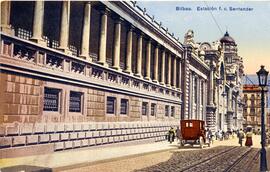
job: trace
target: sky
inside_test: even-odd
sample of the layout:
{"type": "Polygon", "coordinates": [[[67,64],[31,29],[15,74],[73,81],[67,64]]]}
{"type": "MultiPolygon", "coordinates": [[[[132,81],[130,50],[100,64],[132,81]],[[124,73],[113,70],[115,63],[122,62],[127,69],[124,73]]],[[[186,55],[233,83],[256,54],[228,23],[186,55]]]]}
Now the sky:
{"type": "Polygon", "coordinates": [[[155,20],[162,23],[163,27],[168,27],[170,33],[174,33],[175,36],[180,38],[180,41],[183,42],[185,33],[191,28],[194,32],[194,38],[196,42],[212,42],[222,38],[227,29],[230,35],[230,36],[234,38],[238,46],[238,55],[243,56],[245,74],[255,74],[259,70],[261,65],[265,65],[266,70],[270,71],[270,1],[233,1],[229,2],[219,1],[166,1],[137,1],[137,3],[142,9],[146,7],[146,12],[151,16],[155,15],[155,20]],[[251,11],[229,11],[231,10],[224,11],[224,7],[228,9],[233,6],[234,8],[241,7],[241,8],[248,7],[254,9],[251,11]],[[217,10],[209,11],[198,11],[196,7],[208,7],[217,7],[217,10]],[[193,9],[190,11],[176,10],[176,7],[183,7],[193,9]],[[220,6],[222,10],[218,10],[220,6]]]}

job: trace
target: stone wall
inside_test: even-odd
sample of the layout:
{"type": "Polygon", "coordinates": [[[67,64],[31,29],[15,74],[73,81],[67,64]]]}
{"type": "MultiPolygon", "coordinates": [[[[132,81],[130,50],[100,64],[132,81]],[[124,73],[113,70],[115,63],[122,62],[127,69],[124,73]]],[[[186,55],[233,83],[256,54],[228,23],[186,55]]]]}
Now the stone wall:
{"type": "Polygon", "coordinates": [[[4,72],[0,73],[1,78],[0,95],[1,106],[0,117],[1,121],[0,130],[0,154],[2,158],[7,157],[14,157],[22,155],[26,155],[41,154],[55,151],[108,144],[122,143],[143,140],[160,141],[165,140],[165,136],[171,126],[175,127],[179,126],[180,110],[180,105],[149,99],[90,88],[57,82],[49,80],[43,80],[22,75],[4,72]],[[58,113],[43,111],[44,91],[45,87],[61,89],[60,105],[62,105],[58,113]],[[69,103],[69,97],[70,91],[83,92],[82,109],[81,113],[73,113],[68,111],[69,103]],[[106,100],[108,96],[116,97],[116,114],[106,114],[106,100]],[[129,103],[128,108],[128,112],[126,115],[120,114],[120,99],[127,99],[129,103]],[[170,117],[165,116],[165,105],[175,106],[175,117],[170,117]],[[148,114],[141,116],[142,102],[148,102],[148,114]],[[156,114],[151,116],[151,103],[156,104],[156,114]]]}
{"type": "Polygon", "coordinates": [[[0,123],[11,123],[15,122],[26,123],[32,123],[36,122],[40,118],[41,110],[40,108],[42,103],[42,89],[44,82],[38,79],[17,75],[2,73],[0,73],[1,84],[0,85],[0,123]]]}
{"type": "Polygon", "coordinates": [[[175,122],[116,122],[112,123],[98,122],[93,122],[89,123],[38,123],[34,124],[28,123],[22,123],[12,127],[5,125],[1,125],[0,140],[0,152],[1,158],[14,157],[20,156],[14,152],[20,152],[23,147],[26,155],[37,154],[37,152],[33,152],[30,148],[35,148],[39,145],[39,154],[63,150],[85,147],[126,142],[151,139],[155,141],[163,141],[166,139],[165,135],[166,135],[171,126],[177,127],[179,123],[175,122]],[[40,146],[44,146],[46,152],[40,151],[43,149],[40,146]]]}
{"type": "Polygon", "coordinates": [[[0,90],[1,92],[0,97],[1,105],[0,118],[2,123],[15,125],[12,123],[40,123],[63,122],[102,122],[137,121],[155,121],[159,120],[164,121],[176,121],[180,119],[180,105],[177,105],[160,101],[115,93],[108,91],[100,90],[51,81],[44,80],[44,81],[26,76],[15,74],[0,73],[1,75],[1,86],[0,90]],[[46,87],[59,89],[61,90],[60,103],[60,109],[58,113],[43,111],[44,88],[46,87]],[[69,103],[69,97],[70,91],[77,91],[83,93],[82,110],[80,113],[72,113],[68,111],[69,103]],[[116,98],[116,114],[106,114],[106,99],[108,96],[116,98]],[[127,99],[129,103],[128,108],[128,113],[125,115],[120,114],[120,104],[121,99],[127,99]],[[165,105],[174,106],[175,108],[175,117],[165,117],[165,105]],[[148,102],[148,114],[144,116],[141,115],[142,102],[148,102]],[[151,107],[151,103],[156,103],[156,115],[152,116],[150,115],[151,107]]]}

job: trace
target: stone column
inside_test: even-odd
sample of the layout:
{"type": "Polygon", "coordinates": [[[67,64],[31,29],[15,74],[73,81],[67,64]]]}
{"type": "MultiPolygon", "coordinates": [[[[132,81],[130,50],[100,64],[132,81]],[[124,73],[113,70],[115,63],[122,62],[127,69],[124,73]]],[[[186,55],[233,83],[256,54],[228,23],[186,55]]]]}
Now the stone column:
{"type": "Polygon", "coordinates": [[[193,119],[192,113],[193,111],[193,74],[194,73],[190,72],[189,77],[189,101],[188,99],[189,106],[188,108],[189,114],[188,113],[189,118],[187,119],[193,119]]]}
{"type": "Polygon", "coordinates": [[[179,80],[179,84],[178,82],[179,86],[178,84],[178,89],[181,90],[181,86],[182,80],[181,82],[182,79],[181,77],[182,73],[181,69],[182,70],[181,64],[182,66],[181,61],[180,59],[179,64],[179,76],[178,74],[179,80]]]}
{"type": "Polygon", "coordinates": [[[11,5],[11,1],[2,1],[1,4],[1,27],[0,27],[2,32],[3,32],[10,35],[12,34],[12,31],[10,23],[10,17],[11,5]]]}
{"type": "Polygon", "coordinates": [[[92,61],[92,60],[89,54],[90,52],[89,46],[90,42],[90,31],[91,25],[90,27],[91,21],[91,2],[87,2],[85,3],[84,12],[83,29],[81,41],[81,52],[80,57],[82,57],[88,60],[88,61],[92,61]]]}
{"type": "Polygon", "coordinates": [[[101,65],[107,66],[106,59],[106,51],[107,35],[107,16],[109,11],[110,10],[106,8],[103,12],[102,10],[101,23],[101,29],[100,36],[99,53],[99,58],[98,63],[103,64],[101,65]]]}
{"type": "Polygon", "coordinates": [[[60,31],[60,44],[58,49],[62,50],[63,51],[68,54],[71,54],[71,52],[68,47],[69,39],[69,32],[70,16],[70,1],[63,1],[62,4],[62,11],[60,31]]]}
{"type": "Polygon", "coordinates": [[[163,85],[165,84],[164,77],[165,79],[165,56],[166,54],[164,49],[162,52],[161,67],[161,77],[160,84],[163,85]]]}
{"type": "Polygon", "coordinates": [[[35,1],[34,19],[33,24],[33,35],[31,39],[33,41],[43,45],[46,46],[46,42],[44,41],[42,37],[43,35],[43,29],[44,13],[44,1],[35,1]]]}
{"type": "Polygon", "coordinates": [[[171,87],[171,75],[172,71],[171,68],[171,58],[172,58],[170,53],[169,52],[168,59],[168,69],[167,73],[168,71],[167,76],[168,80],[167,85],[169,87],[171,87]]]}
{"type": "Polygon", "coordinates": [[[158,60],[159,56],[159,46],[158,44],[155,48],[155,53],[154,68],[154,77],[153,82],[158,82],[158,69],[159,65],[158,67],[159,63],[159,58],[158,60]]]}
{"type": "Polygon", "coordinates": [[[196,89],[197,93],[197,108],[196,106],[197,109],[198,119],[201,119],[201,90],[200,92],[201,88],[201,84],[199,76],[197,79],[197,84],[196,82],[197,86],[197,91],[196,89]]]}
{"type": "Polygon", "coordinates": [[[228,106],[227,104],[228,108],[229,111],[233,111],[232,106],[233,99],[232,96],[232,88],[230,87],[228,91],[228,106]]]}
{"type": "Polygon", "coordinates": [[[132,71],[132,39],[133,41],[132,37],[134,28],[134,26],[131,26],[128,32],[127,39],[127,50],[126,54],[127,52],[126,57],[126,67],[125,71],[126,73],[130,73],[131,75],[132,71]]]}
{"type": "Polygon", "coordinates": [[[174,90],[175,89],[177,85],[175,84],[177,83],[176,80],[177,80],[176,75],[177,70],[176,69],[176,65],[177,61],[175,56],[173,59],[173,71],[172,69],[173,73],[173,84],[172,82],[173,86],[174,90]]]}
{"type": "Polygon", "coordinates": [[[142,41],[143,37],[142,32],[139,36],[137,44],[138,48],[137,46],[137,63],[136,76],[141,77],[142,75],[141,69],[142,63],[142,41]]]}
{"type": "Polygon", "coordinates": [[[213,106],[214,102],[213,104],[213,98],[214,90],[213,85],[214,87],[214,69],[213,71],[214,66],[212,64],[210,67],[210,72],[209,83],[210,81],[209,88],[209,105],[213,106]]]}
{"type": "Polygon", "coordinates": [[[146,80],[150,80],[151,76],[150,77],[151,65],[151,38],[147,43],[147,48],[146,52],[147,50],[146,55],[146,74],[145,78],[146,80]]]}
{"type": "Polygon", "coordinates": [[[120,68],[120,49],[121,33],[121,21],[124,20],[120,18],[118,19],[117,20],[115,24],[115,31],[114,35],[115,33],[114,40],[114,51],[113,66],[114,69],[119,70],[120,68]]]}

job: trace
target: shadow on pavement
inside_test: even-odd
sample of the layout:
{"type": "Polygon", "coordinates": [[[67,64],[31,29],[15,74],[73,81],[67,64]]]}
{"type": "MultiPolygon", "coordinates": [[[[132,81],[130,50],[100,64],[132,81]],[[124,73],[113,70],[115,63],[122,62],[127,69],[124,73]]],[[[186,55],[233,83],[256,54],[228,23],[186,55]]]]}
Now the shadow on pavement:
{"type": "Polygon", "coordinates": [[[31,165],[19,165],[15,166],[7,167],[0,169],[1,172],[22,172],[20,171],[25,172],[52,172],[52,169],[47,167],[29,166],[31,165]]]}
{"type": "MultiPolygon", "coordinates": [[[[186,144],[185,146],[175,145],[170,145],[168,146],[180,149],[200,149],[202,148],[198,145],[193,145],[195,146],[188,145],[186,144]]],[[[208,146],[207,145],[207,147],[208,147],[208,146]]]]}

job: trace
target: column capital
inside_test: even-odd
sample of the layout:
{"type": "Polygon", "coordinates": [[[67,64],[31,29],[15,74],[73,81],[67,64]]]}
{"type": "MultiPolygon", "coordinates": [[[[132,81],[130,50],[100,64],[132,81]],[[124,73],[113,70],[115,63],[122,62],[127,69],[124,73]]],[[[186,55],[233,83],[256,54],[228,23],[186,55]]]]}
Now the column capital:
{"type": "Polygon", "coordinates": [[[92,1],[86,1],[85,4],[88,4],[91,5],[95,3],[92,1]]]}
{"type": "Polygon", "coordinates": [[[133,31],[137,28],[135,26],[131,24],[129,27],[129,31],[133,31]]]}
{"type": "Polygon", "coordinates": [[[137,34],[138,36],[144,38],[145,36],[144,32],[140,31],[138,31],[137,34]]]}
{"type": "Polygon", "coordinates": [[[102,13],[100,14],[107,15],[112,11],[108,8],[106,7],[105,7],[103,7],[105,8],[100,11],[102,13]]]}
{"type": "Polygon", "coordinates": [[[124,19],[121,17],[116,17],[114,22],[117,24],[120,24],[124,22],[124,19]]]}
{"type": "Polygon", "coordinates": [[[152,38],[149,37],[147,41],[147,43],[153,43],[154,42],[152,38]]]}
{"type": "Polygon", "coordinates": [[[162,47],[161,44],[157,43],[155,47],[155,48],[159,48],[160,49],[162,47]]]}

